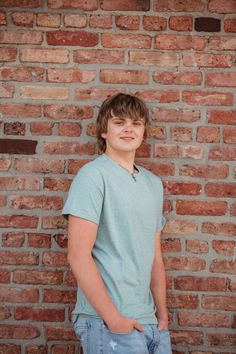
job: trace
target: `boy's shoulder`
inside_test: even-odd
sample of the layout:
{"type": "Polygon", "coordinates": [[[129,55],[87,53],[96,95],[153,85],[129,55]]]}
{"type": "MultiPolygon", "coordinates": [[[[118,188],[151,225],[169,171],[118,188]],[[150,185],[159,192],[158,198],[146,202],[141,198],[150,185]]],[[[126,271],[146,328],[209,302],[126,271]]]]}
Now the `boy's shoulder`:
{"type": "Polygon", "coordinates": [[[103,156],[99,156],[92,160],[86,163],[81,167],[77,173],[77,176],[82,175],[86,175],[91,177],[94,175],[102,174],[101,173],[103,164],[102,157],[103,156]]]}

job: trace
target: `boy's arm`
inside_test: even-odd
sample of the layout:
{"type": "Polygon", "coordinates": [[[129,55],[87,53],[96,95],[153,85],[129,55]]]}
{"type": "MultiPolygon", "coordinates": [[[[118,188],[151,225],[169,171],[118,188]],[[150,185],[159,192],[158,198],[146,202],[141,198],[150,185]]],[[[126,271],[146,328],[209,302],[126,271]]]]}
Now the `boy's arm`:
{"type": "Polygon", "coordinates": [[[166,302],[166,279],[164,265],[161,252],[161,232],[156,233],[155,252],[154,260],[151,274],[151,284],[150,286],[151,290],[157,310],[158,320],[158,329],[160,330],[164,329],[168,329],[168,312],[166,302]]]}
{"type": "Polygon", "coordinates": [[[92,251],[96,238],[98,225],[92,222],[82,218],[70,215],[69,214],[68,235],[68,260],[77,281],[81,289],[92,306],[107,325],[109,329],[115,332],[131,332],[133,328],[135,328],[141,331],[143,330],[142,326],[136,321],[122,316],[121,315],[113,303],[107,291],[101,276],[92,256],[92,251]]]}

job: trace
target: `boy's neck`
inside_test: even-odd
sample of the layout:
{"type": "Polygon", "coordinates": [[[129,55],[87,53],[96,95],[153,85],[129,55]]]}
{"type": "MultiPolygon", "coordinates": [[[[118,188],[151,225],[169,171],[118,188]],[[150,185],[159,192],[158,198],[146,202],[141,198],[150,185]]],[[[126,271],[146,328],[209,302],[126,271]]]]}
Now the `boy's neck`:
{"type": "Polygon", "coordinates": [[[130,172],[130,173],[134,173],[134,166],[135,152],[125,153],[124,154],[118,153],[118,154],[112,151],[106,150],[105,153],[108,157],[130,172]]]}

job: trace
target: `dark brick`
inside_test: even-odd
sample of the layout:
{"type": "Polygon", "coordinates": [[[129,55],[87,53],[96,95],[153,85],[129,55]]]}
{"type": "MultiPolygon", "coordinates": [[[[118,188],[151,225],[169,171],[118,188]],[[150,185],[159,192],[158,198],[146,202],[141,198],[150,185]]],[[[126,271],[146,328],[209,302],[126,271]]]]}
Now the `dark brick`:
{"type": "Polygon", "coordinates": [[[25,154],[27,155],[31,154],[35,154],[36,152],[37,141],[30,140],[16,139],[0,139],[0,153],[17,154],[25,154]]]}
{"type": "Polygon", "coordinates": [[[216,19],[209,17],[201,17],[195,19],[195,25],[194,27],[196,31],[213,32],[220,32],[221,27],[221,23],[220,19],[216,19]]]}
{"type": "Polygon", "coordinates": [[[9,135],[25,135],[25,124],[20,122],[15,122],[11,123],[5,123],[4,126],[4,134],[9,135]]]}

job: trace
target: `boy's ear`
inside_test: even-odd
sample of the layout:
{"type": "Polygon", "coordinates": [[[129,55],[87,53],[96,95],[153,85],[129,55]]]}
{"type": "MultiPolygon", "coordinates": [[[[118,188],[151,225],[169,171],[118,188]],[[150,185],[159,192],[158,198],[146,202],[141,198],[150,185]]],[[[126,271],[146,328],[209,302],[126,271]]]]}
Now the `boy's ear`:
{"type": "Polygon", "coordinates": [[[101,136],[102,138],[106,139],[107,135],[106,133],[102,133],[101,136]]]}

